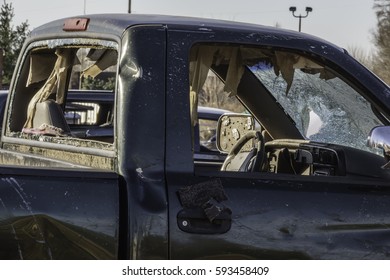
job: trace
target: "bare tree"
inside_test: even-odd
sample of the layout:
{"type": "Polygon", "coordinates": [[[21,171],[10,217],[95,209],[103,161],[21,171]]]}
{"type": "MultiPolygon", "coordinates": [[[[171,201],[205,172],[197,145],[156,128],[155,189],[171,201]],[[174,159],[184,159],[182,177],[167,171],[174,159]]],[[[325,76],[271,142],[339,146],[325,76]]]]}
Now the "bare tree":
{"type": "Polygon", "coordinates": [[[347,49],[348,53],[357,60],[368,68],[372,70],[373,70],[373,58],[372,53],[367,51],[360,47],[356,46],[349,46],[347,49]]]}

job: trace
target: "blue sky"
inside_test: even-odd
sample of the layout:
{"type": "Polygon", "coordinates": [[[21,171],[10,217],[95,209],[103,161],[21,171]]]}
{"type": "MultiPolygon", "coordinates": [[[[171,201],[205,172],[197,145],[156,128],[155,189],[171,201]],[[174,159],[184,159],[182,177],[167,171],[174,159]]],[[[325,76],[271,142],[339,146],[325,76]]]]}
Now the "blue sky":
{"type": "MultiPolygon", "coordinates": [[[[226,0],[132,0],[132,13],[171,14],[223,19],[275,26],[276,24],[283,28],[298,30],[298,19],[293,17],[289,10],[289,6],[297,6],[297,14],[305,14],[305,7],[312,7],[313,11],[308,17],[302,20],[302,31],[325,39],[345,48],[360,48],[367,52],[373,49],[371,32],[375,29],[376,19],[373,7],[374,0],[242,0],[238,1],[226,0]]],[[[48,21],[64,17],[84,14],[84,8],[87,13],[126,13],[128,9],[128,0],[14,0],[5,0],[13,5],[15,13],[15,25],[27,19],[32,29],[48,21]]]]}

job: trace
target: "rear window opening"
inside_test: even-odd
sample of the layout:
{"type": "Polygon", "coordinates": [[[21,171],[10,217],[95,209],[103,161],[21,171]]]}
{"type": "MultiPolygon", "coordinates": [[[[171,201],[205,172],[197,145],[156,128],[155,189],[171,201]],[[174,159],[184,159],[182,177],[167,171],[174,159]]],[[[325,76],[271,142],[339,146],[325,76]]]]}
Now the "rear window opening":
{"type": "Polygon", "coordinates": [[[86,147],[112,149],[114,141],[114,101],[118,55],[115,43],[102,41],[97,44],[88,40],[78,42],[75,46],[69,43],[73,40],[62,40],[61,42],[53,41],[35,43],[24,59],[12,100],[11,109],[9,113],[9,126],[6,132],[7,136],[86,147]]]}

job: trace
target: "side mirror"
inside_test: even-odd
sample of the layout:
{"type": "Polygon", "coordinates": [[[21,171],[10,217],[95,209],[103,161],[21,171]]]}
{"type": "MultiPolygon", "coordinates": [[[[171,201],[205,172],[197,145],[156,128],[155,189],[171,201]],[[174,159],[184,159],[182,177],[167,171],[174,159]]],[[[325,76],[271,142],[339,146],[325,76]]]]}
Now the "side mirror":
{"type": "MultiPolygon", "coordinates": [[[[240,139],[246,134],[250,131],[255,129],[255,121],[253,117],[248,114],[244,114],[226,113],[221,116],[218,121],[217,128],[217,143],[216,143],[218,150],[222,153],[228,153],[235,144],[240,139]]],[[[249,142],[241,149],[244,151],[250,151],[253,146],[253,143],[249,142]]]]}
{"type": "Polygon", "coordinates": [[[368,137],[367,143],[367,147],[368,146],[372,148],[378,148],[383,149],[384,153],[384,155],[388,158],[390,155],[390,126],[377,126],[372,129],[368,137]]]}

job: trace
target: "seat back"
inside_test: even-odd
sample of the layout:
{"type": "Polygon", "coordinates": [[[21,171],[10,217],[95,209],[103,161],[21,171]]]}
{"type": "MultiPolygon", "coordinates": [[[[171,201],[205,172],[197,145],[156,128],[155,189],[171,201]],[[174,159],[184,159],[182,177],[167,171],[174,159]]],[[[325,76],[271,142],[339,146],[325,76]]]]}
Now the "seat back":
{"type": "Polygon", "coordinates": [[[35,114],[33,118],[33,127],[38,128],[45,124],[46,125],[61,129],[63,134],[70,134],[70,129],[68,124],[65,118],[64,113],[62,109],[59,104],[53,100],[49,99],[47,100],[36,104],[36,110],[35,114]]]}

